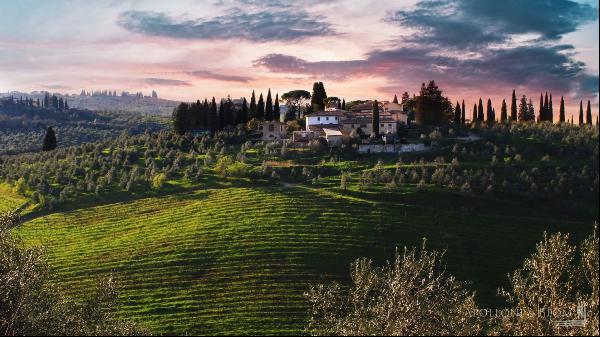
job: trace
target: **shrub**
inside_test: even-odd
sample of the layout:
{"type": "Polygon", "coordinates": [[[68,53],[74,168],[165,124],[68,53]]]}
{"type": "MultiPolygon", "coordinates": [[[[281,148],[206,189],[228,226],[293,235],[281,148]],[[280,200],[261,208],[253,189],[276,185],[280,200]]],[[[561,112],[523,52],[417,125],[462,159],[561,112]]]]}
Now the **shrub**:
{"type": "Polygon", "coordinates": [[[152,178],[152,188],[157,189],[157,190],[162,188],[167,178],[165,173],[159,173],[152,178]]]}

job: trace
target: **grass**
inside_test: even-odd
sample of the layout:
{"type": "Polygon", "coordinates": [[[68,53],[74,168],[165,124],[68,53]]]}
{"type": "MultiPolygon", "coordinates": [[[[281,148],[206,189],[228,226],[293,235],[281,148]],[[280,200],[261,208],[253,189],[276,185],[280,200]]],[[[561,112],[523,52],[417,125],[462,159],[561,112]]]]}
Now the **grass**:
{"type": "Polygon", "coordinates": [[[399,193],[370,193],[353,190],[344,192],[335,187],[316,189],[308,186],[270,187],[233,187],[188,191],[72,210],[37,217],[17,229],[17,233],[30,245],[44,245],[62,286],[74,295],[85,295],[95,279],[112,271],[116,272],[124,287],[123,316],[140,322],[157,334],[301,334],[306,321],[307,304],[303,295],[310,283],[335,280],[347,281],[349,263],[358,257],[367,256],[380,263],[392,257],[396,247],[420,245],[425,236],[431,248],[447,249],[448,270],[461,279],[471,281],[482,305],[496,305],[495,289],[505,282],[507,273],[517,268],[532,251],[545,230],[570,232],[577,241],[591,230],[593,218],[562,218],[559,212],[516,201],[466,197],[435,190],[419,192],[409,189],[399,193]]]}
{"type": "Polygon", "coordinates": [[[27,203],[28,199],[24,197],[13,192],[11,187],[7,184],[2,183],[4,184],[0,184],[0,214],[6,212],[14,210],[23,206],[27,203]]]}

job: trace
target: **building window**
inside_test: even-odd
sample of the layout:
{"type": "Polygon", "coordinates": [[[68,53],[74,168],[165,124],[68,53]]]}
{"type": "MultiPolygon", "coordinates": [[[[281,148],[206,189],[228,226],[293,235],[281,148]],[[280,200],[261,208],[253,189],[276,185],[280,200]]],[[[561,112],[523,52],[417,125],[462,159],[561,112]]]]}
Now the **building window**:
{"type": "Polygon", "coordinates": [[[320,117],[317,117],[317,120],[320,121],[320,117]]]}
{"type": "Polygon", "coordinates": [[[326,120],[329,120],[329,117],[326,117],[326,120]]]}

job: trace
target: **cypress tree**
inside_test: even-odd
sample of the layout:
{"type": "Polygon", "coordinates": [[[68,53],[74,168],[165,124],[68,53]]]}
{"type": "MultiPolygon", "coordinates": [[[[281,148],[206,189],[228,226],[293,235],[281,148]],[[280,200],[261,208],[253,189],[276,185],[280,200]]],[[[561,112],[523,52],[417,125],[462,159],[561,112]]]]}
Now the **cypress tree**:
{"type": "Polygon", "coordinates": [[[225,100],[221,99],[219,104],[218,119],[218,129],[222,131],[226,124],[224,101],[225,100]]]}
{"type": "Polygon", "coordinates": [[[510,116],[511,121],[517,121],[518,114],[517,113],[517,100],[515,91],[514,89],[512,93],[511,104],[511,118],[510,116]]]}
{"type": "Polygon", "coordinates": [[[472,122],[477,122],[477,104],[474,104],[472,115],[472,119],[471,122],[474,123],[472,122]]]}
{"type": "Polygon", "coordinates": [[[216,101],[214,96],[213,95],[212,101],[209,108],[208,120],[209,124],[208,122],[209,127],[212,132],[216,131],[218,128],[219,119],[217,111],[217,106],[216,101]]]}
{"type": "Polygon", "coordinates": [[[346,103],[344,98],[342,101],[342,110],[346,110],[346,103]]]}
{"type": "Polygon", "coordinates": [[[580,101],[579,119],[579,125],[583,125],[584,121],[583,112],[583,108],[582,101],[580,101]]]}
{"type": "Polygon", "coordinates": [[[379,107],[378,102],[376,99],[373,103],[373,109],[372,124],[372,128],[373,132],[377,137],[379,134],[379,126],[380,122],[379,113],[379,107]]]}
{"type": "Polygon", "coordinates": [[[265,105],[265,120],[269,121],[273,120],[273,106],[270,88],[269,87],[265,105]]]}
{"type": "Polygon", "coordinates": [[[500,116],[501,122],[505,123],[507,121],[508,117],[507,105],[505,101],[505,99],[503,99],[501,107],[501,118],[500,116]]]}
{"type": "Polygon", "coordinates": [[[57,148],[57,141],[55,133],[52,127],[48,127],[47,129],[46,136],[45,134],[42,150],[45,151],[49,151],[53,150],[57,148]]]}
{"type": "Polygon", "coordinates": [[[340,109],[342,108],[341,102],[342,101],[338,100],[337,108],[340,109]]]}
{"type": "Polygon", "coordinates": [[[186,103],[180,103],[174,110],[172,116],[173,129],[177,133],[181,135],[185,134],[189,128],[189,118],[188,120],[189,112],[189,105],[186,103]]]}
{"type": "Polygon", "coordinates": [[[209,118],[210,120],[209,114],[210,116],[210,107],[207,99],[206,97],[203,104],[202,115],[202,123],[204,128],[209,128],[210,130],[210,125],[209,118]]]}
{"type": "Polygon", "coordinates": [[[259,97],[258,104],[257,103],[256,117],[257,119],[264,120],[265,114],[265,106],[262,93],[261,93],[259,97]]]}
{"type": "Polygon", "coordinates": [[[544,104],[544,100],[543,95],[541,92],[540,95],[539,111],[538,118],[538,122],[541,122],[545,120],[545,109],[547,105],[547,95],[546,98],[546,105],[544,104]]]}
{"type": "Polygon", "coordinates": [[[318,111],[324,109],[325,105],[325,100],[327,97],[323,82],[314,82],[313,86],[313,90],[311,98],[311,107],[313,112],[318,111]]]}
{"type": "Polygon", "coordinates": [[[586,116],[586,123],[590,125],[592,125],[593,124],[592,119],[593,119],[592,117],[591,104],[589,99],[587,103],[586,116]]]}
{"type": "Polygon", "coordinates": [[[484,110],[482,100],[480,97],[479,101],[478,110],[477,121],[479,122],[483,122],[484,120],[484,110]]]}
{"type": "Polygon", "coordinates": [[[560,123],[564,123],[565,121],[565,105],[564,98],[562,95],[561,98],[559,112],[559,121],[560,123]]]}
{"type": "Polygon", "coordinates": [[[242,103],[241,110],[237,112],[236,117],[236,124],[246,124],[248,120],[248,108],[247,101],[244,96],[242,103]]]}
{"type": "Polygon", "coordinates": [[[465,123],[466,117],[466,113],[465,102],[463,98],[462,103],[462,109],[461,124],[464,125],[465,123]]]}
{"type": "Polygon", "coordinates": [[[492,103],[490,98],[488,98],[487,104],[487,108],[486,115],[488,124],[489,123],[493,123],[494,121],[494,115],[493,110],[492,103]]]}
{"type": "Polygon", "coordinates": [[[396,93],[394,96],[393,103],[399,104],[398,103],[398,99],[396,93]]]}
{"type": "Polygon", "coordinates": [[[458,101],[457,101],[454,113],[454,123],[458,125],[461,123],[462,113],[461,107],[458,101]]]}
{"type": "Polygon", "coordinates": [[[273,120],[275,120],[279,122],[281,121],[281,115],[279,101],[278,94],[277,92],[275,99],[273,110],[273,120]]]}
{"type": "Polygon", "coordinates": [[[254,89],[252,92],[250,104],[249,119],[249,120],[252,119],[257,118],[257,107],[255,94],[254,89]]]}

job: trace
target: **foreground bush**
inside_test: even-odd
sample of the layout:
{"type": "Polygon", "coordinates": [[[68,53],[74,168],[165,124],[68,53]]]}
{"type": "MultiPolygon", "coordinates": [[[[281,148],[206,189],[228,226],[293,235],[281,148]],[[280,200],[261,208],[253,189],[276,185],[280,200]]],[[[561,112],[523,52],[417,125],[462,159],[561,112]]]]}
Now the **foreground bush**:
{"type": "Polygon", "coordinates": [[[474,294],[466,289],[465,285],[446,273],[442,264],[443,254],[435,251],[427,251],[424,246],[421,250],[405,249],[402,255],[397,253],[395,259],[380,268],[374,268],[370,259],[358,259],[351,267],[352,286],[346,291],[337,283],[312,287],[307,294],[311,307],[307,331],[314,335],[465,335],[479,334],[481,328],[477,317],[473,314],[477,308],[474,299],[474,294]]]}
{"type": "Polygon", "coordinates": [[[477,334],[506,335],[599,335],[599,239],[596,225],[593,232],[578,248],[569,244],[567,235],[559,234],[549,235],[545,234],[532,256],[526,259],[522,267],[509,276],[510,289],[499,291],[506,299],[506,307],[496,309],[477,309],[473,294],[466,289],[465,285],[444,272],[441,262],[443,254],[422,249],[417,253],[415,249],[407,250],[381,268],[373,268],[371,260],[359,259],[351,266],[352,283],[348,289],[336,283],[311,287],[307,295],[310,305],[307,331],[312,335],[473,335],[477,334]]]}
{"type": "Polygon", "coordinates": [[[19,216],[15,213],[0,215],[0,335],[132,335],[145,333],[134,325],[118,318],[118,289],[112,277],[101,281],[93,292],[84,300],[77,302],[65,297],[57,287],[49,282],[51,275],[47,264],[40,249],[25,248],[20,240],[11,235],[9,229],[19,224],[19,216]]]}

